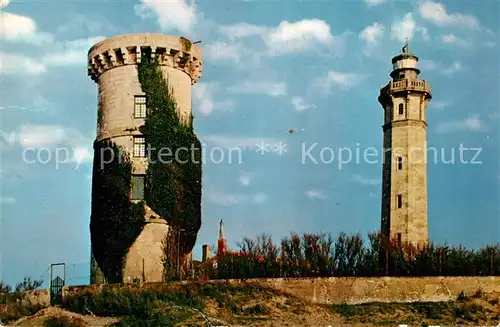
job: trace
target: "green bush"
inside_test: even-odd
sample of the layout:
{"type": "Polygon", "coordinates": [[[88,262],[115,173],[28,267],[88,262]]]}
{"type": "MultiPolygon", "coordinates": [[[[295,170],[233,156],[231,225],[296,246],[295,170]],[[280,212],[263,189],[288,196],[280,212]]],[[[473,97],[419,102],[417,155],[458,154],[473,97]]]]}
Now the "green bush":
{"type": "Polygon", "coordinates": [[[334,312],[336,312],[340,314],[341,316],[346,317],[350,317],[354,316],[358,314],[358,307],[352,305],[344,304],[334,304],[332,308],[334,312]]]}
{"type": "Polygon", "coordinates": [[[28,301],[21,296],[6,300],[4,297],[1,301],[5,303],[0,303],[0,321],[4,322],[9,322],[20,318],[26,316],[32,315],[34,314],[44,307],[44,306],[38,304],[34,304],[28,301]]]}
{"type": "Polygon", "coordinates": [[[188,307],[200,310],[203,308],[202,292],[198,290],[190,290],[189,287],[185,287],[176,290],[168,289],[161,289],[155,290],[154,288],[142,289],[120,289],[106,288],[101,291],[86,290],[76,295],[71,295],[65,298],[63,305],[68,310],[79,313],[84,314],[90,311],[96,315],[103,316],[133,316],[139,319],[145,319],[155,312],[156,305],[161,302],[184,307],[188,307]]]}
{"type": "Polygon", "coordinates": [[[206,268],[204,273],[209,277],[215,279],[236,278],[234,279],[288,277],[321,277],[336,276],[340,277],[359,276],[371,277],[384,275],[397,276],[500,276],[500,244],[476,250],[472,250],[461,247],[438,246],[433,244],[420,248],[394,242],[385,245],[381,233],[373,233],[368,235],[369,244],[365,244],[360,235],[349,236],[342,232],[335,240],[328,234],[305,234],[301,236],[293,233],[288,237],[282,238],[280,248],[274,244],[269,236],[263,235],[255,239],[245,238],[239,244],[241,255],[236,256],[228,252],[219,259],[217,269],[206,268]]]}
{"type": "Polygon", "coordinates": [[[144,124],[140,129],[150,149],[148,156],[149,160],[146,175],[146,184],[145,195],[146,203],[158,214],[168,220],[175,230],[184,229],[179,240],[182,251],[187,252],[194,246],[197,234],[201,226],[202,163],[201,143],[193,131],[193,116],[191,115],[188,121],[181,121],[177,113],[178,108],[171,88],[168,84],[156,58],[152,60],[143,60],[138,66],[138,77],[142,90],[146,96],[147,115],[144,124]],[[165,148],[173,157],[165,158],[165,148]]]}
{"type": "Polygon", "coordinates": [[[132,165],[129,156],[111,140],[103,140],[94,142],[94,157],[90,229],[93,255],[107,280],[112,283],[121,283],[123,279],[123,267],[125,257],[130,247],[141,232],[144,226],[144,202],[132,203],[129,198],[131,182],[132,165]]]}

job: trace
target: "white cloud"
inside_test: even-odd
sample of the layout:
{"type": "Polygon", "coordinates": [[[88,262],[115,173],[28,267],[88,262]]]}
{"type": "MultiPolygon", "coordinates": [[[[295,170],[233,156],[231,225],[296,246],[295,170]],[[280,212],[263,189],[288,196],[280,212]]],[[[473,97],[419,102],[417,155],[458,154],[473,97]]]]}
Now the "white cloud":
{"type": "Polygon", "coordinates": [[[481,43],[483,46],[491,48],[492,47],[494,47],[498,44],[494,41],[487,41],[485,42],[481,42],[481,43]]]}
{"type": "MultiPolygon", "coordinates": [[[[244,137],[236,137],[220,135],[207,135],[200,137],[202,141],[212,145],[230,149],[230,148],[249,149],[256,149],[262,143],[272,145],[278,143],[278,141],[270,138],[244,137]]],[[[274,150],[272,146],[268,149],[271,151],[274,150]]]]}
{"type": "Polygon", "coordinates": [[[9,4],[9,0],[0,0],[0,8],[4,8],[9,4]]]}
{"type": "Polygon", "coordinates": [[[307,103],[302,97],[298,96],[294,96],[291,100],[294,107],[296,111],[304,111],[313,108],[315,108],[315,105],[307,103]]]}
{"type": "Polygon", "coordinates": [[[458,37],[453,34],[447,34],[441,36],[441,41],[445,44],[453,44],[463,48],[471,48],[472,44],[471,42],[467,41],[464,39],[458,37]]]}
{"type": "Polygon", "coordinates": [[[0,13],[2,22],[0,32],[0,37],[5,41],[13,41],[24,42],[36,45],[53,42],[53,37],[50,33],[38,32],[36,22],[32,18],[20,15],[2,11],[0,13]]]}
{"type": "Polygon", "coordinates": [[[259,26],[245,23],[238,23],[233,25],[221,26],[219,28],[219,32],[227,37],[232,40],[242,38],[259,35],[267,34],[269,29],[269,28],[263,26],[259,26]]]}
{"type": "Polygon", "coordinates": [[[437,109],[443,109],[451,105],[451,102],[443,101],[431,101],[429,105],[430,108],[437,109]]]}
{"type": "Polygon", "coordinates": [[[438,125],[437,130],[438,133],[450,133],[464,131],[482,131],[485,126],[484,122],[479,115],[472,115],[462,120],[445,122],[438,125]]]}
{"type": "Polygon", "coordinates": [[[92,161],[93,157],[92,143],[91,139],[83,136],[78,130],[57,125],[28,125],[21,125],[15,132],[7,132],[1,131],[3,140],[10,145],[18,144],[27,150],[32,149],[40,151],[42,149],[51,153],[50,157],[57,161],[58,164],[76,163],[76,170],[80,164],[92,161]]]}
{"type": "Polygon", "coordinates": [[[198,107],[201,114],[204,115],[208,115],[215,111],[215,110],[219,111],[230,110],[234,107],[235,103],[231,100],[217,101],[214,100],[214,95],[217,90],[217,84],[213,83],[206,83],[202,82],[196,84],[193,89],[193,101],[194,105],[198,107]]]}
{"type": "Polygon", "coordinates": [[[381,183],[381,179],[365,178],[360,175],[356,174],[352,176],[353,180],[363,185],[378,185],[381,183]]]}
{"type": "Polygon", "coordinates": [[[439,65],[434,61],[430,60],[420,60],[418,63],[420,69],[425,70],[431,71],[437,69],[439,65]]]}
{"type": "Polygon", "coordinates": [[[203,115],[207,115],[214,111],[214,103],[212,93],[213,84],[202,83],[198,83],[193,90],[193,102],[198,106],[200,111],[203,115]]]}
{"type": "Polygon", "coordinates": [[[216,190],[209,190],[205,193],[209,201],[223,206],[227,206],[241,204],[261,204],[267,201],[268,197],[265,193],[245,194],[227,193],[216,190]]]}
{"type": "Polygon", "coordinates": [[[311,19],[309,20],[303,20],[295,22],[291,22],[285,21],[281,22],[277,28],[268,34],[265,40],[269,50],[273,55],[277,55],[285,53],[304,51],[320,45],[329,45],[334,40],[330,30],[330,26],[325,21],[317,19],[311,19]]]}
{"type": "Polygon", "coordinates": [[[360,32],[359,37],[363,40],[367,42],[377,42],[380,40],[384,33],[385,29],[383,25],[377,22],[373,23],[373,24],[366,27],[360,32]]]}
{"type": "Polygon", "coordinates": [[[194,1],[178,0],[161,1],[153,0],[140,0],[140,4],[135,7],[137,15],[143,18],[148,18],[152,16],[156,16],[158,25],[165,30],[177,29],[181,32],[189,34],[197,23],[197,13],[196,6],[194,1]]]}
{"type": "Polygon", "coordinates": [[[460,61],[455,61],[447,67],[442,70],[442,73],[445,75],[451,75],[457,72],[464,70],[464,68],[460,61]]]}
{"type": "Polygon", "coordinates": [[[71,35],[74,33],[85,33],[85,35],[98,35],[104,33],[116,32],[117,30],[113,24],[107,19],[105,15],[96,14],[98,15],[91,14],[93,15],[72,14],[67,21],[63,22],[58,26],[55,34],[71,35]]]}
{"type": "Polygon", "coordinates": [[[249,186],[251,183],[253,178],[253,174],[246,172],[241,172],[239,178],[238,177],[238,182],[243,186],[249,186]]]}
{"type": "Polygon", "coordinates": [[[44,57],[43,61],[46,65],[51,66],[81,65],[87,62],[87,53],[90,48],[97,43],[106,38],[103,36],[96,36],[83,39],[78,39],[64,42],[64,43],[55,46],[53,52],[44,57]]]}
{"type": "Polygon", "coordinates": [[[0,197],[0,204],[13,204],[17,202],[17,199],[16,199],[12,197],[0,197]]]}
{"type": "Polygon", "coordinates": [[[494,112],[488,115],[488,116],[491,120],[495,120],[500,119],[500,111],[495,111],[497,112],[494,112]]]}
{"type": "Polygon", "coordinates": [[[387,3],[387,0],[365,0],[365,2],[368,6],[372,7],[377,6],[382,4],[387,3]]]}
{"type": "Polygon", "coordinates": [[[240,94],[264,94],[272,97],[276,97],[283,96],[287,94],[287,87],[286,83],[282,82],[267,81],[249,80],[244,81],[228,88],[228,91],[240,94]]]}
{"type": "Polygon", "coordinates": [[[404,18],[398,21],[394,22],[391,26],[391,33],[392,39],[396,39],[401,42],[403,42],[408,38],[409,40],[413,39],[416,33],[420,33],[423,40],[429,40],[428,30],[424,27],[418,25],[413,18],[412,13],[408,13],[404,18]]]}
{"type": "MultiPolygon", "coordinates": [[[[219,32],[231,40],[252,37],[257,37],[264,41],[266,47],[265,54],[271,56],[313,50],[323,46],[332,51],[335,46],[343,45],[344,36],[334,36],[331,32],[329,24],[322,20],[316,19],[305,19],[293,22],[286,21],[282,21],[278,26],[274,28],[243,23],[219,27],[219,32]]],[[[252,49],[257,53],[259,50],[252,49]]]]}
{"type": "Polygon", "coordinates": [[[337,86],[342,89],[352,88],[362,82],[367,76],[362,74],[354,73],[336,72],[338,71],[329,71],[326,76],[318,78],[313,82],[313,86],[325,93],[329,93],[332,87],[337,86]]]}
{"type": "Polygon", "coordinates": [[[22,55],[14,55],[8,54],[4,52],[0,52],[0,72],[4,74],[11,74],[26,73],[31,75],[35,75],[46,72],[46,68],[44,64],[22,55]]]}
{"type": "Polygon", "coordinates": [[[423,60],[419,61],[419,68],[425,71],[425,70],[430,71],[439,71],[441,74],[446,75],[451,75],[457,72],[463,71],[465,68],[460,61],[456,61],[452,62],[449,66],[445,66],[441,63],[435,62],[437,61],[427,60],[423,60]]]}
{"type": "Polygon", "coordinates": [[[5,74],[18,74],[18,73],[34,75],[47,72],[48,68],[52,66],[83,65],[87,62],[87,52],[91,46],[105,38],[104,36],[97,36],[84,39],[80,39],[69,41],[62,43],[55,43],[52,48],[52,52],[42,57],[40,61],[38,61],[23,55],[9,54],[4,52],[0,52],[0,71],[5,74]]]}
{"type": "Polygon", "coordinates": [[[325,199],[327,198],[325,194],[322,192],[318,190],[309,190],[305,192],[306,196],[311,199],[325,199]]]}
{"type": "Polygon", "coordinates": [[[240,43],[231,43],[227,42],[217,41],[209,44],[203,48],[204,57],[213,62],[217,61],[221,61],[225,62],[227,61],[231,61],[235,63],[239,63],[245,55],[248,55],[250,51],[244,46],[240,43]]]}
{"type": "Polygon", "coordinates": [[[68,139],[67,132],[64,127],[57,125],[22,125],[18,134],[18,141],[23,147],[30,148],[40,148],[56,146],[61,144],[68,139]]]}
{"type": "Polygon", "coordinates": [[[72,149],[73,151],[73,161],[77,163],[78,164],[80,164],[84,162],[90,162],[93,158],[93,154],[91,150],[91,147],[79,146],[81,147],[76,147],[72,149]]]}
{"type": "Polygon", "coordinates": [[[380,42],[384,35],[385,29],[383,25],[377,22],[364,28],[359,34],[359,38],[364,41],[363,53],[367,56],[371,55],[376,48],[380,45],[380,42]]]}
{"type": "Polygon", "coordinates": [[[20,126],[17,131],[9,132],[2,131],[2,140],[11,145],[18,144],[25,148],[57,150],[65,153],[67,157],[63,158],[78,163],[86,162],[91,160],[93,156],[91,148],[92,140],[82,135],[78,130],[57,125],[35,125],[30,124],[20,126]]]}
{"type": "Polygon", "coordinates": [[[478,28],[480,24],[476,17],[470,15],[454,14],[448,14],[444,5],[440,3],[436,2],[428,1],[424,1],[419,6],[419,12],[421,17],[436,24],[440,26],[456,26],[472,28],[478,28]]]}

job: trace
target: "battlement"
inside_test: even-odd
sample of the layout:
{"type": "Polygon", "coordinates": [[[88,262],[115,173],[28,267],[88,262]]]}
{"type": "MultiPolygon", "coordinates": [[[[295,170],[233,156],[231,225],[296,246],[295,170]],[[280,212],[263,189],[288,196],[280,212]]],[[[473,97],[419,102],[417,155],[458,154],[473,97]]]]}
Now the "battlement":
{"type": "Polygon", "coordinates": [[[174,68],[182,71],[189,75],[193,85],[197,82],[202,74],[202,60],[201,49],[183,37],[175,37],[162,34],[128,34],[112,37],[104,40],[94,45],[88,52],[88,74],[93,81],[97,82],[102,73],[115,67],[126,65],[135,65],[146,59],[154,58],[158,58],[160,65],[174,68]]]}

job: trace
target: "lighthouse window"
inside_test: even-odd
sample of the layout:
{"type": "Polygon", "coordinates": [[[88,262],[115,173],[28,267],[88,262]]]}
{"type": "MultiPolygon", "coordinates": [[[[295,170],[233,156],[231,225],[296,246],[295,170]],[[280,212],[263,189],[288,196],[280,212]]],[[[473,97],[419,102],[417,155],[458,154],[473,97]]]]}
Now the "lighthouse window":
{"type": "Polygon", "coordinates": [[[398,111],[398,113],[399,115],[403,115],[404,111],[404,106],[403,104],[399,104],[398,111]]]}
{"type": "Polygon", "coordinates": [[[144,195],[145,179],[144,175],[133,175],[132,178],[132,183],[131,200],[142,200],[144,199],[144,195]]]}
{"type": "Polygon", "coordinates": [[[146,157],[146,147],[145,138],[143,137],[134,137],[133,140],[134,141],[133,146],[133,156],[136,157],[146,157]]]}
{"type": "Polygon", "coordinates": [[[134,118],[145,118],[146,116],[146,97],[144,96],[135,96],[134,99],[134,118]]]}
{"type": "Polygon", "coordinates": [[[399,194],[397,196],[397,208],[402,208],[402,196],[403,195],[399,194]]]}
{"type": "Polygon", "coordinates": [[[403,159],[402,157],[398,157],[397,160],[397,164],[398,170],[402,170],[403,166],[403,159]]]}

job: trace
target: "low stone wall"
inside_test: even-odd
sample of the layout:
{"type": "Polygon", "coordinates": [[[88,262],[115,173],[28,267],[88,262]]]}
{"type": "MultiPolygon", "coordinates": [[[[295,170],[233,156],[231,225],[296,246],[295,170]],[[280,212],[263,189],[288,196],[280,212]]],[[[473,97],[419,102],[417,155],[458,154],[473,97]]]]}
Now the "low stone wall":
{"type": "Polygon", "coordinates": [[[319,278],[285,279],[281,278],[273,279],[261,279],[249,280],[245,282],[233,280],[228,281],[233,284],[252,283],[268,287],[296,296],[301,299],[320,304],[338,304],[342,303],[355,304],[374,302],[433,302],[454,300],[462,291],[466,295],[472,295],[479,289],[485,293],[500,292],[500,277],[421,277],[405,278],[401,277],[351,278],[319,278]]]}
{"type": "Polygon", "coordinates": [[[30,302],[30,303],[37,304],[44,306],[49,306],[50,304],[50,294],[49,289],[38,289],[40,290],[36,290],[28,291],[24,293],[25,297],[24,299],[30,302]]]}
{"type": "MultiPolygon", "coordinates": [[[[479,290],[485,293],[500,292],[500,277],[421,277],[407,278],[399,277],[359,278],[286,278],[264,279],[232,280],[214,280],[201,283],[197,282],[180,282],[166,284],[154,283],[162,286],[166,289],[181,284],[220,284],[243,285],[257,285],[272,288],[299,298],[306,301],[321,304],[339,304],[343,303],[354,304],[373,302],[433,302],[454,300],[462,291],[466,295],[472,295],[479,290]]],[[[97,290],[104,285],[89,285],[87,286],[72,286],[63,288],[63,297],[76,294],[87,289],[97,290]]],[[[105,289],[114,288],[131,287],[130,285],[105,285],[105,289]]],[[[148,283],[144,283],[141,287],[147,287],[148,283]]]]}
{"type": "Polygon", "coordinates": [[[50,294],[49,289],[36,289],[38,290],[27,291],[19,294],[15,293],[7,293],[9,294],[0,293],[0,303],[5,303],[2,301],[6,301],[7,303],[14,302],[28,304],[39,305],[44,307],[50,305],[50,294]]]}

